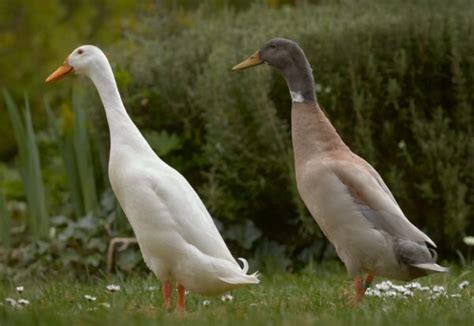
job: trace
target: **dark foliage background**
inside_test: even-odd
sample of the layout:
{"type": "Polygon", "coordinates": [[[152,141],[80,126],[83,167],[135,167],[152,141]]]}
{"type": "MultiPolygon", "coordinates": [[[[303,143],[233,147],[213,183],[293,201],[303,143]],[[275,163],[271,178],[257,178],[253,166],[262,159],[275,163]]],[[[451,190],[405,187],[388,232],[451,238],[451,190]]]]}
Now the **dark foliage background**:
{"type": "MultiPolygon", "coordinates": [[[[232,73],[229,68],[255,51],[267,40],[276,36],[294,39],[304,49],[313,68],[319,102],[348,145],[378,169],[409,219],[426,232],[440,247],[441,258],[464,262],[467,250],[462,237],[474,233],[473,204],[474,143],[472,126],[474,69],[474,2],[459,0],[448,2],[441,1],[327,1],[289,3],[274,1],[252,3],[207,2],[199,6],[184,2],[179,5],[165,2],[144,7],[120,35],[102,46],[113,65],[127,109],[154,149],[169,163],[183,174],[199,192],[235,256],[249,257],[253,267],[269,271],[296,269],[313,260],[333,259],[334,254],[300,200],[294,183],[290,128],[290,100],[284,79],[269,67],[260,67],[241,73],[232,73]]],[[[41,156],[44,183],[46,187],[51,232],[34,242],[28,231],[28,210],[22,206],[25,200],[11,154],[7,154],[1,166],[0,187],[5,194],[14,236],[12,247],[2,251],[1,272],[12,275],[25,268],[44,275],[53,270],[81,275],[84,270],[92,274],[103,268],[107,241],[113,236],[132,233],[116,204],[106,179],[108,135],[103,111],[89,80],[68,80],[48,89],[51,112],[63,129],[54,136],[52,125],[37,117],[44,108],[39,93],[33,114],[41,156]],[[67,161],[58,149],[67,139],[65,131],[88,130],[90,145],[85,147],[91,158],[79,176],[93,176],[95,193],[86,211],[71,204],[74,192],[67,161]],[[71,84],[81,100],[70,106],[71,84]],[[78,110],[87,114],[87,120],[71,122],[78,110]]],[[[144,268],[137,251],[133,248],[121,254],[117,266],[122,271],[144,268]]],[[[78,44],[74,44],[57,58],[57,62],[78,44]]]]}

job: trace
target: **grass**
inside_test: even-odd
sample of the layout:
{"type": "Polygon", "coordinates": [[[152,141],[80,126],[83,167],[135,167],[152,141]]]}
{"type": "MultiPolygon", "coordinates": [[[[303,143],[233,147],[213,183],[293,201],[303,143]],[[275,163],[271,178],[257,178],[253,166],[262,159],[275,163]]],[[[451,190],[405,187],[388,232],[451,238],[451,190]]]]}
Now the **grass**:
{"type": "Polygon", "coordinates": [[[10,121],[13,128],[18,147],[19,157],[18,164],[23,183],[30,216],[29,225],[31,233],[35,238],[44,237],[48,234],[49,228],[49,223],[46,198],[40,159],[36,135],[33,126],[31,114],[31,110],[27,96],[25,95],[24,109],[21,111],[9,93],[3,89],[3,93],[10,121]]]}
{"type": "Polygon", "coordinates": [[[85,283],[69,280],[31,281],[24,284],[25,289],[22,294],[18,294],[15,289],[16,284],[0,284],[0,297],[4,303],[0,305],[0,325],[88,325],[92,324],[109,325],[154,325],[158,323],[174,324],[237,325],[247,324],[256,325],[404,325],[473,325],[474,319],[472,288],[474,284],[474,274],[471,269],[462,271],[456,270],[444,275],[436,275],[419,280],[421,284],[429,286],[440,285],[447,289],[448,297],[430,299],[426,293],[418,292],[411,299],[367,297],[364,303],[354,308],[348,304],[352,286],[345,273],[339,265],[324,265],[324,267],[309,268],[297,274],[277,274],[264,276],[260,285],[232,291],[234,299],[225,303],[220,296],[208,298],[193,294],[187,294],[187,314],[182,316],[176,312],[167,313],[163,310],[161,293],[158,281],[153,276],[121,278],[117,276],[92,279],[85,283]],[[21,309],[10,307],[2,298],[9,297],[19,300],[20,296],[31,303],[26,307],[21,309]],[[106,284],[119,284],[121,288],[120,292],[110,292],[106,290],[106,284]],[[471,282],[470,286],[462,290],[457,287],[463,279],[471,282]],[[96,302],[85,299],[85,295],[96,296],[96,302]],[[458,292],[461,297],[453,298],[449,296],[458,292]],[[204,300],[210,300],[209,305],[203,305],[204,300]]]}

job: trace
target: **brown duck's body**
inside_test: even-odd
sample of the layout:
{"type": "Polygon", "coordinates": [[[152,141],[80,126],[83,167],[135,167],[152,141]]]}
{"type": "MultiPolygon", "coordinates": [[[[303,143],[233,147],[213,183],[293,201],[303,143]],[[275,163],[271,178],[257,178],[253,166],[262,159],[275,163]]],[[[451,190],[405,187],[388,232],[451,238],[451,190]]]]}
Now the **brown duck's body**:
{"type": "Polygon", "coordinates": [[[427,246],[436,247],[433,241],[406,218],[392,194],[378,173],[371,165],[351,151],[349,147],[345,144],[319,106],[316,99],[311,68],[303,52],[296,43],[283,39],[273,39],[248,59],[234,67],[234,70],[240,70],[265,62],[278,69],[286,80],[292,99],[292,138],[295,160],[296,182],[300,196],[325,235],[335,247],[338,254],[355,282],[356,291],[355,302],[361,301],[365,290],[361,275],[366,274],[365,282],[370,283],[375,275],[404,280],[409,280],[435,272],[444,272],[448,270],[436,264],[436,253],[427,246]]]}
{"type": "Polygon", "coordinates": [[[333,126],[316,103],[294,103],[292,109],[292,139],[294,151],[296,178],[298,190],[305,204],[327,238],[335,247],[338,254],[345,264],[351,276],[355,277],[363,272],[403,280],[407,280],[426,275],[431,271],[407,265],[397,257],[399,240],[414,241],[413,253],[421,260],[416,263],[432,263],[431,253],[426,249],[424,242],[433,243],[430,239],[406,219],[379,175],[367,162],[352,152],[342,140],[333,126]],[[387,214],[397,216],[395,223],[387,222],[387,231],[377,227],[371,220],[364,215],[364,210],[376,218],[384,219],[387,214]]]}

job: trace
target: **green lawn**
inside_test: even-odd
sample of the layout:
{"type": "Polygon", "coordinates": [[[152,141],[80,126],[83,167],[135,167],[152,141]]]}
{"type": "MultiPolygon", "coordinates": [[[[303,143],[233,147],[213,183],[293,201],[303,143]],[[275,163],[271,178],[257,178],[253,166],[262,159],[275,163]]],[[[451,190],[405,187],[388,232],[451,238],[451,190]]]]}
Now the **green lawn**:
{"type": "MultiPolygon", "coordinates": [[[[32,281],[23,283],[24,292],[20,294],[15,289],[19,284],[0,284],[0,325],[88,325],[92,324],[109,325],[155,325],[165,323],[169,324],[244,325],[377,325],[474,325],[474,298],[471,293],[474,286],[474,274],[472,269],[455,270],[445,275],[436,275],[418,280],[422,286],[443,286],[448,293],[433,299],[429,291],[413,290],[414,297],[367,297],[364,303],[354,308],[347,303],[353,286],[340,265],[323,265],[294,274],[263,275],[261,285],[240,289],[232,292],[233,300],[224,302],[220,296],[208,298],[193,294],[187,294],[187,314],[183,316],[176,312],[163,312],[159,282],[152,277],[135,277],[122,279],[116,276],[93,279],[86,283],[64,280],[32,281]],[[17,301],[21,298],[28,300],[30,304],[22,308],[13,307],[4,300],[8,297],[17,301]],[[121,291],[109,292],[105,287],[111,283],[120,285],[121,291]],[[463,290],[458,286],[465,279],[471,283],[463,290]],[[95,301],[86,300],[85,295],[96,297],[95,301]]],[[[377,278],[375,284],[384,281],[377,278]]]]}

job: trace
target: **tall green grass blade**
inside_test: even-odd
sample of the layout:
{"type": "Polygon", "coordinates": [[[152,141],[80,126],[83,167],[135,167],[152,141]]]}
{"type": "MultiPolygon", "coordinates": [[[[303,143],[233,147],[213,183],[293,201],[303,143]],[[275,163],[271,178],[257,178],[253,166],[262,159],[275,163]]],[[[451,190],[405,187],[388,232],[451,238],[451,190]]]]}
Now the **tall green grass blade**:
{"type": "Polygon", "coordinates": [[[41,164],[31,117],[29,102],[25,95],[25,107],[23,119],[17,106],[8,92],[5,89],[3,92],[7,108],[14,132],[17,143],[19,154],[19,168],[23,182],[30,215],[29,226],[32,235],[36,238],[47,236],[49,227],[46,198],[41,168],[41,164]]]}
{"type": "Polygon", "coordinates": [[[9,213],[6,205],[6,201],[2,192],[0,192],[0,232],[1,240],[4,246],[4,247],[9,248],[11,247],[11,232],[10,234],[12,224],[11,221],[11,217],[9,213]]]}
{"type": "Polygon", "coordinates": [[[93,145],[89,136],[90,130],[87,119],[86,105],[83,100],[83,94],[74,89],[72,104],[72,109],[68,106],[64,105],[61,112],[62,118],[60,122],[54,115],[48,103],[45,104],[53,134],[59,144],[64,167],[67,175],[68,186],[73,200],[76,217],[82,216],[97,209],[98,205],[98,191],[96,183],[93,155],[93,145]]]}
{"type": "MultiPolygon", "coordinates": [[[[66,178],[69,191],[71,195],[74,207],[75,216],[78,217],[85,215],[85,211],[82,199],[82,191],[80,184],[79,175],[75,158],[75,152],[73,146],[72,134],[74,130],[71,126],[67,126],[61,130],[60,121],[53,113],[49,103],[45,102],[45,106],[48,116],[48,120],[55,140],[59,146],[64,168],[66,173],[66,178]]],[[[71,109],[68,107],[63,107],[63,119],[68,120],[72,113],[71,109]]],[[[63,124],[68,124],[68,122],[63,121],[63,124]]]]}
{"type": "MultiPolygon", "coordinates": [[[[31,189],[30,185],[31,181],[28,175],[28,152],[25,127],[20,113],[16,104],[10,95],[6,90],[3,90],[3,94],[5,99],[7,109],[14,133],[17,144],[19,157],[18,158],[18,166],[23,182],[25,194],[31,212],[34,210],[30,201],[30,197],[28,189],[31,189]]],[[[38,228],[37,221],[31,213],[30,218],[28,222],[30,230],[35,236],[38,232],[38,228]]]]}
{"type": "Polygon", "coordinates": [[[13,129],[18,148],[20,159],[26,157],[26,149],[25,132],[21,117],[16,105],[9,93],[4,89],[3,93],[6,104],[7,109],[13,129]]]}
{"type": "Polygon", "coordinates": [[[24,119],[28,154],[27,158],[28,164],[28,173],[30,184],[30,188],[28,189],[33,205],[34,212],[29,212],[37,221],[39,236],[47,236],[49,228],[49,219],[47,209],[47,205],[46,196],[42,174],[40,158],[33,126],[32,122],[30,105],[26,94],[24,98],[25,106],[24,119]]]}
{"type": "Polygon", "coordinates": [[[85,211],[90,212],[94,210],[98,207],[98,200],[92,156],[91,145],[89,137],[89,127],[87,121],[87,113],[83,100],[83,95],[79,91],[75,90],[73,94],[74,131],[73,135],[74,141],[75,159],[76,159],[82,193],[82,197],[85,211]]]}

